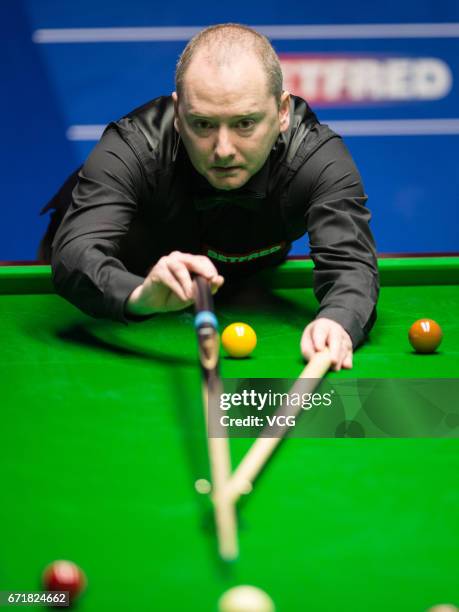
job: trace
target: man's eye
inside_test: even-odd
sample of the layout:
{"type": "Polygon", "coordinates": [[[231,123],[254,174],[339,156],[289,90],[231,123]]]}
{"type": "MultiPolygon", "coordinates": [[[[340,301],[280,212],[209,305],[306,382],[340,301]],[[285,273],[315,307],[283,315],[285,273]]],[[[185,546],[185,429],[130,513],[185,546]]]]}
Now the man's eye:
{"type": "Polygon", "coordinates": [[[202,120],[199,120],[194,122],[194,127],[199,130],[206,130],[211,128],[211,126],[210,122],[202,120]]]}
{"type": "Polygon", "coordinates": [[[255,125],[255,121],[252,119],[246,119],[238,122],[237,126],[239,129],[246,130],[250,129],[255,125]]]}

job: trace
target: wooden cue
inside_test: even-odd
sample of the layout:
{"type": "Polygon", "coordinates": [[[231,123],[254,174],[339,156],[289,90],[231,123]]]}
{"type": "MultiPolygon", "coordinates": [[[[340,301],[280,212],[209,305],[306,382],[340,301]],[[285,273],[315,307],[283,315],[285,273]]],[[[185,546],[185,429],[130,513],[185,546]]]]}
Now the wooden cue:
{"type": "Polygon", "coordinates": [[[209,437],[208,427],[209,419],[209,398],[218,398],[222,390],[222,386],[218,371],[219,359],[219,335],[215,324],[216,320],[213,314],[213,302],[209,284],[203,277],[197,276],[195,280],[195,297],[196,317],[200,316],[202,323],[196,318],[199,350],[201,366],[203,374],[203,403],[207,434],[212,490],[212,500],[214,507],[219,553],[224,560],[231,561],[238,557],[237,525],[235,503],[226,495],[226,486],[231,474],[231,463],[229,442],[224,427],[219,432],[221,437],[209,437]]]}
{"type": "MultiPolygon", "coordinates": [[[[247,493],[251,490],[253,482],[269,458],[288,430],[284,427],[281,434],[277,437],[273,438],[264,438],[260,437],[255,441],[238,466],[227,484],[226,491],[229,498],[235,503],[243,493],[247,493]]],[[[310,386],[307,392],[312,392],[316,387],[329,369],[331,364],[331,360],[328,349],[314,355],[301,373],[298,380],[293,386],[289,394],[304,392],[304,382],[301,382],[302,379],[310,379],[310,386]]],[[[289,415],[296,416],[301,412],[301,406],[295,406],[290,410],[289,415]]],[[[282,413],[283,407],[281,406],[276,414],[282,413]]]]}

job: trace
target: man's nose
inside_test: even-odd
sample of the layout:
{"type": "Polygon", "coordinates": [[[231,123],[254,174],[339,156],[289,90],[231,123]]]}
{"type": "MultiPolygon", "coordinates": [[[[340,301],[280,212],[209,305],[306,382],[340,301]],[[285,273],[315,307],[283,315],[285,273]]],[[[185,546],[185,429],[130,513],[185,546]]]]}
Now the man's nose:
{"type": "Polygon", "coordinates": [[[231,135],[229,130],[225,126],[221,126],[218,131],[217,136],[215,147],[215,156],[219,162],[224,162],[231,159],[235,154],[235,148],[231,140],[231,135]]]}

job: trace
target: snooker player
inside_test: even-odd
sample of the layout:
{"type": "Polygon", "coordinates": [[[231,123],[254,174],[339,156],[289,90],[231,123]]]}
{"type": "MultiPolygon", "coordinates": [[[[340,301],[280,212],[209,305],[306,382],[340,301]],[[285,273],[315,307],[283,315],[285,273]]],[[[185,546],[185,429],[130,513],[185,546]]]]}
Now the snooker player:
{"type": "Polygon", "coordinates": [[[266,38],[249,27],[236,24],[221,24],[202,31],[188,43],[177,64],[175,93],[151,101],[115,122],[110,123],[81,170],[70,177],[45,210],[56,209],[41,248],[41,258],[51,258],[54,285],[59,293],[89,315],[122,321],[139,320],[157,313],[187,308],[193,301],[191,274],[196,273],[208,279],[215,293],[225,280],[245,277],[284,261],[293,241],[308,232],[314,268],[314,291],[321,305],[315,319],[305,327],[301,340],[301,352],[306,359],[329,346],[334,370],[352,367],[353,349],[363,341],[374,322],[379,287],[374,241],[368,224],[370,217],[359,172],[341,138],[318,120],[305,101],[282,90],[282,73],[277,55],[266,38]]]}

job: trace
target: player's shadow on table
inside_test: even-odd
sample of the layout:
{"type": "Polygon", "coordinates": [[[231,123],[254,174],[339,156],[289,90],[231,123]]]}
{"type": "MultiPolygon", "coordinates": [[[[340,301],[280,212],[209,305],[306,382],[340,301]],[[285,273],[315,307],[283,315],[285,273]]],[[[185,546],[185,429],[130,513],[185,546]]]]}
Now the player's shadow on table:
{"type": "Polygon", "coordinates": [[[156,351],[149,347],[140,347],[131,342],[127,342],[125,338],[118,338],[113,329],[107,330],[106,326],[102,325],[83,323],[77,323],[66,328],[56,331],[56,336],[65,342],[75,344],[108,352],[113,355],[117,355],[123,357],[132,357],[151,361],[152,359],[163,364],[192,366],[196,363],[195,359],[185,357],[177,353],[165,353],[160,351],[156,351]]]}
{"type": "Polygon", "coordinates": [[[234,307],[241,310],[248,315],[255,312],[278,317],[283,321],[287,320],[292,326],[302,330],[315,316],[318,304],[312,294],[300,289],[289,297],[279,294],[279,290],[270,287],[261,279],[255,276],[224,284],[214,299],[217,310],[234,307]]]}
{"type": "MultiPolygon", "coordinates": [[[[164,316],[177,318],[181,313],[169,313],[165,315],[160,315],[144,322],[132,323],[135,332],[125,331],[130,328],[111,321],[89,320],[77,320],[61,326],[51,324],[48,328],[34,328],[26,331],[30,334],[43,337],[48,342],[50,337],[56,337],[64,342],[106,352],[114,355],[145,360],[153,360],[163,365],[186,366],[194,367],[197,363],[197,357],[193,354],[189,356],[184,355],[178,344],[170,343],[171,351],[155,349],[152,345],[156,333],[165,333],[160,330],[164,316]],[[140,328],[146,332],[141,335],[137,334],[140,328]],[[147,338],[149,342],[142,343],[142,338],[147,338]]],[[[305,326],[315,315],[314,305],[308,303],[301,293],[299,301],[291,300],[276,293],[256,278],[251,278],[229,283],[215,297],[216,310],[236,308],[241,317],[254,311],[273,316],[275,325],[277,316],[283,323],[287,321],[290,326],[301,334],[305,326]]],[[[190,327],[190,338],[194,337],[193,322],[193,308],[181,312],[189,315],[190,327]]],[[[222,312],[222,327],[228,315],[222,312]]],[[[173,331],[170,338],[173,340],[173,331]]]]}

